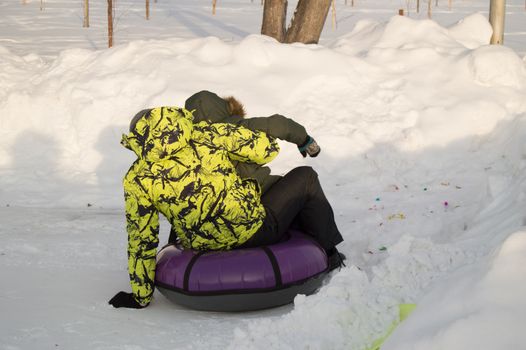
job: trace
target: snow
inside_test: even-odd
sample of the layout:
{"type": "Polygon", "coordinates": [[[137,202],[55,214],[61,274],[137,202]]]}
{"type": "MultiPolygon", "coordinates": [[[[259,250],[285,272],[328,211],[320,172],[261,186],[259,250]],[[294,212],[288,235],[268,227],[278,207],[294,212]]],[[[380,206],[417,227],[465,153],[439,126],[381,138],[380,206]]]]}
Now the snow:
{"type": "MultiPolygon", "coordinates": [[[[508,0],[504,46],[488,46],[491,29],[487,21],[487,0],[466,0],[433,7],[433,20],[428,20],[424,9],[416,15],[414,2],[369,0],[356,2],[355,7],[337,1],[338,28],[332,28],[329,16],[319,45],[282,45],[258,34],[261,17],[260,1],[219,0],[216,16],[211,15],[211,1],[152,2],[151,21],[143,20],[144,2],[128,0],[117,1],[116,47],[105,49],[104,3],[92,3],[91,29],[82,28],[81,5],[59,0],[48,0],[42,12],[38,1],[0,3],[0,219],[0,349],[363,349],[382,335],[397,318],[399,303],[417,303],[416,310],[396,330],[381,349],[526,349],[522,328],[526,322],[524,266],[526,254],[526,146],[526,42],[524,2],[508,0]],[[292,145],[281,143],[282,153],[270,166],[279,175],[295,166],[308,165],[315,167],[346,240],[340,248],[348,257],[347,266],[333,273],[316,295],[296,297],[294,305],[259,312],[232,314],[198,312],[172,304],[158,292],[152,304],[145,310],[115,310],[106,303],[118,290],[129,290],[121,179],[134,157],[118,143],[135,111],[151,106],[182,105],[187,97],[203,88],[240,98],[251,117],[281,113],[302,123],[323,148],[319,157],[303,159],[292,145]],[[399,8],[409,8],[409,17],[395,16],[399,8]]],[[[167,222],[162,222],[161,243],[168,238],[167,222]]]]}
{"type": "Polygon", "coordinates": [[[517,282],[517,278],[522,272],[525,261],[526,239],[526,231],[519,231],[510,235],[489,261],[463,267],[454,273],[422,299],[422,304],[415,312],[414,316],[401,326],[395,336],[387,341],[386,348],[395,349],[444,349],[448,348],[483,349],[511,348],[516,349],[524,348],[523,339],[517,337],[525,324],[514,317],[518,309],[523,311],[526,306],[523,296],[526,291],[525,285],[517,282]]]}

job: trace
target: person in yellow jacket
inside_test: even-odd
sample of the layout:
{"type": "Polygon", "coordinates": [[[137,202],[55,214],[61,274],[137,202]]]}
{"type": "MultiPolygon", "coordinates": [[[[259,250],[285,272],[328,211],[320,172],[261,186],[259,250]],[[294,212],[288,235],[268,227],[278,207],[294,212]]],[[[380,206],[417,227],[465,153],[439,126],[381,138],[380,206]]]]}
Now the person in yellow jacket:
{"type": "Polygon", "coordinates": [[[108,302],[115,307],[142,308],[150,303],[154,290],[155,268],[159,229],[159,212],[167,218],[183,246],[188,249],[201,250],[225,250],[264,244],[279,240],[296,216],[308,216],[310,210],[322,215],[321,222],[312,224],[315,228],[312,234],[328,251],[343,240],[334,223],[332,211],[321,190],[312,173],[298,168],[304,180],[293,182],[305,187],[306,191],[295,185],[289,195],[283,189],[278,191],[286,194],[285,201],[275,197],[276,206],[263,204],[259,185],[255,179],[242,179],[235,170],[233,162],[238,161],[262,165],[267,163],[277,156],[279,148],[275,139],[260,131],[252,131],[242,126],[226,123],[212,123],[205,121],[194,124],[191,112],[178,107],[160,107],[139,112],[131,122],[129,134],[123,136],[121,143],[127,148],[135,152],[138,157],[125,176],[123,180],[128,237],[128,269],[133,293],[119,292],[108,302]],[[291,199],[294,205],[287,204],[291,199]]]}

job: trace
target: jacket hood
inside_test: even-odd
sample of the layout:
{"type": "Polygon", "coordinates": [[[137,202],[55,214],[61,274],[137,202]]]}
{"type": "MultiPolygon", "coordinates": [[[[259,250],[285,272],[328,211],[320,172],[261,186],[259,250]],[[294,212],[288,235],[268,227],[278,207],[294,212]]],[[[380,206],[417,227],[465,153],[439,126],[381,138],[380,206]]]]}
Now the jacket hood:
{"type": "Polygon", "coordinates": [[[197,123],[205,120],[212,122],[220,122],[229,117],[230,117],[228,102],[214,93],[209,91],[204,90],[197,93],[188,98],[185,103],[185,109],[193,112],[194,120],[197,123]]]}
{"type": "Polygon", "coordinates": [[[134,117],[130,126],[130,132],[126,135],[122,136],[121,144],[127,148],[135,152],[139,158],[151,162],[155,162],[160,160],[169,158],[187,145],[193,131],[192,114],[186,110],[176,107],[161,107],[142,111],[134,117]]]}

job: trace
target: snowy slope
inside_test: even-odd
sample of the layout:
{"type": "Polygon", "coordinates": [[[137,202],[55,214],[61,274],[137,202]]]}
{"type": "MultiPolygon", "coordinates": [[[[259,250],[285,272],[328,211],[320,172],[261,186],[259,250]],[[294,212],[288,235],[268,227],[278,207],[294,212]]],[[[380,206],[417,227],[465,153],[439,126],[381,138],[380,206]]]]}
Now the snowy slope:
{"type": "MultiPolygon", "coordinates": [[[[189,15],[192,12],[192,23],[175,20],[172,6],[159,2],[155,15],[169,22],[156,21],[152,29],[140,23],[126,42],[104,50],[104,36],[78,35],[79,29],[57,37],[56,43],[29,40],[44,33],[27,33],[20,3],[0,4],[0,10],[11,15],[0,19],[0,27],[6,36],[0,41],[0,349],[362,349],[384,332],[397,316],[397,305],[403,302],[418,303],[417,311],[395,332],[383,349],[525,349],[520,325],[525,323],[526,306],[521,297],[526,287],[524,275],[525,237],[526,40],[514,41],[514,47],[487,46],[492,31],[484,15],[485,1],[460,1],[460,12],[442,10],[443,22],[391,15],[406,2],[390,2],[389,7],[373,1],[341,17],[338,32],[330,32],[326,25],[321,45],[282,45],[258,35],[259,2],[224,1],[225,7],[217,9],[230,14],[219,22],[209,14],[209,2],[184,1],[177,10],[189,15]],[[313,165],[335,210],[337,221],[345,237],[341,250],[349,256],[347,267],[333,274],[316,296],[298,296],[293,306],[249,314],[218,314],[191,311],[170,303],[159,293],[147,310],[114,310],[105,303],[117,290],[128,290],[121,178],[133,160],[131,153],[119,145],[120,134],[126,130],[130,118],[138,110],[149,106],[182,105],[189,95],[204,88],[226,95],[234,95],[244,102],[251,117],[281,113],[302,122],[321,145],[323,153],[316,159],[303,159],[294,147],[283,142],[281,155],[270,166],[279,174],[299,165],[313,165]],[[172,23],[168,19],[190,31],[174,36],[163,30],[162,23],[172,23]],[[230,37],[218,28],[239,34],[230,37]]],[[[40,20],[50,19],[52,9],[65,23],[71,24],[71,13],[80,14],[79,9],[50,0],[40,20]]],[[[41,26],[58,34],[61,22],[41,26]]],[[[120,25],[140,15],[130,9],[120,25]]],[[[163,222],[161,242],[166,241],[168,229],[163,222]]],[[[509,11],[517,17],[517,1],[509,11]]],[[[343,13],[352,10],[340,4],[343,13]]]]}

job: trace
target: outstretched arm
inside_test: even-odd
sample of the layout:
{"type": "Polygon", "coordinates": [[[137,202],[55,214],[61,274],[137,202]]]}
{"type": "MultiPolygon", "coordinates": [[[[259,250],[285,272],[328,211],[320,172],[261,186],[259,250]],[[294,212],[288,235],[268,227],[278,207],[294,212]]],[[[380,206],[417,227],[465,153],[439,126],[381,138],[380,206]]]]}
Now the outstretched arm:
{"type": "Polygon", "coordinates": [[[299,146],[304,143],[308,136],[305,128],[300,124],[291,119],[278,114],[267,117],[246,118],[242,120],[238,123],[252,130],[257,130],[262,131],[271,136],[279,139],[293,143],[299,146]]]}
{"type": "Polygon", "coordinates": [[[278,114],[276,114],[269,117],[250,118],[242,120],[238,123],[252,130],[257,130],[262,131],[271,136],[283,140],[296,144],[301,154],[305,157],[307,154],[312,157],[316,157],[320,152],[320,147],[312,137],[308,135],[304,127],[300,124],[291,119],[278,114]]]}

